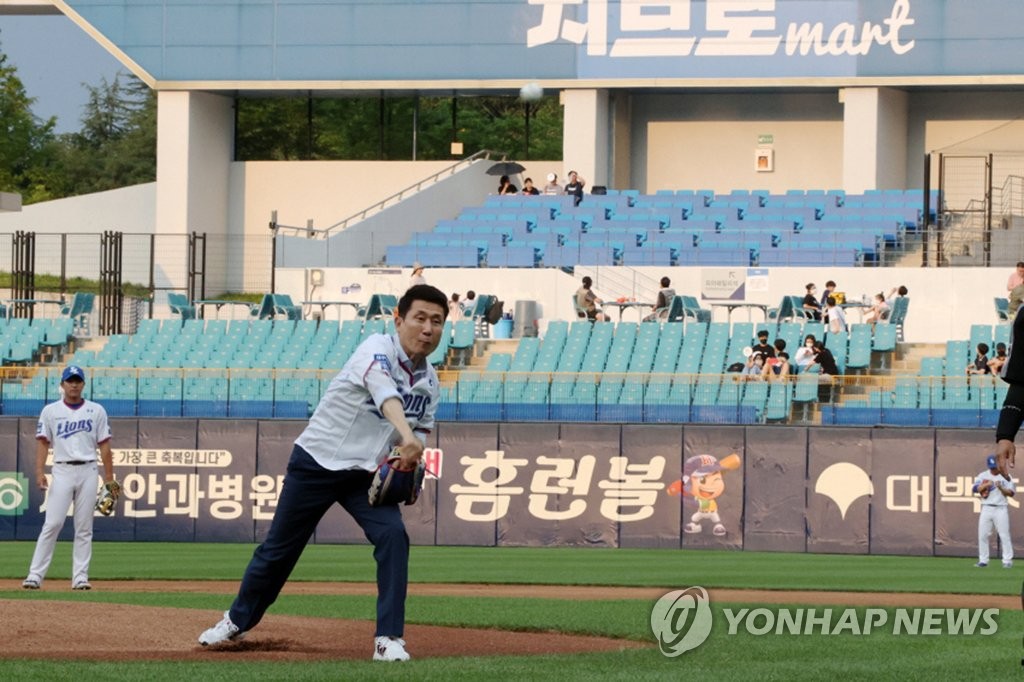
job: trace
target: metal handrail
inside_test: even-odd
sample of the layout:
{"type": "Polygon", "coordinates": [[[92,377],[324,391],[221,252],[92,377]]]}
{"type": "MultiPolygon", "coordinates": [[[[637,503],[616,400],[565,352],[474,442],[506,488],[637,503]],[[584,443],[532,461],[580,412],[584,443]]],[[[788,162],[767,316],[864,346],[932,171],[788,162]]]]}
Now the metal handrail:
{"type": "Polygon", "coordinates": [[[272,212],[270,227],[276,234],[278,230],[291,230],[297,233],[303,233],[310,238],[327,238],[331,232],[337,228],[344,229],[348,228],[351,223],[359,222],[383,210],[390,203],[397,203],[406,198],[407,194],[414,193],[421,191],[425,185],[437,182],[444,176],[454,175],[457,171],[472,164],[477,161],[500,157],[499,161],[507,161],[509,156],[505,153],[485,149],[477,152],[379,201],[364,209],[322,229],[314,228],[311,221],[305,226],[284,225],[277,222],[276,211],[272,212]]]}

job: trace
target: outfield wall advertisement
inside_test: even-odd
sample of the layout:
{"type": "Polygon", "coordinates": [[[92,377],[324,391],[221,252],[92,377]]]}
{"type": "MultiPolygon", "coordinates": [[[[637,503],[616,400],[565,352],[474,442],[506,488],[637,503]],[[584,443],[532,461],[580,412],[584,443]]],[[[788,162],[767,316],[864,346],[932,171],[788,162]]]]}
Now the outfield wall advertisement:
{"type": "MultiPolygon", "coordinates": [[[[430,438],[426,452],[428,478],[419,503],[402,508],[412,543],[426,545],[712,548],[827,553],[973,556],[977,550],[978,497],[971,495],[971,485],[994,444],[988,430],[964,430],[755,426],[564,424],[441,424],[430,438]]],[[[258,542],[265,536],[276,507],[292,445],[304,421],[113,419],[115,471],[125,491],[111,517],[96,516],[95,533],[98,540],[145,541],[258,542]]],[[[0,495],[0,539],[35,540],[40,530],[48,500],[35,484],[35,420],[0,419],[0,495]]],[[[320,522],[314,543],[366,543],[362,531],[339,506],[320,522]]],[[[1024,519],[1013,499],[1009,516],[1016,543],[1024,543],[1024,519]]],[[[66,523],[61,539],[70,540],[72,523],[66,523]]]]}

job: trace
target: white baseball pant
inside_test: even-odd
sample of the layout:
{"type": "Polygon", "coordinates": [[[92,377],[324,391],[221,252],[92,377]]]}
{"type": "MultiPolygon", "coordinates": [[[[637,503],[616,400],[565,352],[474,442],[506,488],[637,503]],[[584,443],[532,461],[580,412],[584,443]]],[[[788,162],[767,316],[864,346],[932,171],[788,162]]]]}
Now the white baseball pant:
{"type": "Polygon", "coordinates": [[[45,518],[32,559],[28,577],[43,581],[50,565],[58,537],[73,503],[73,511],[74,527],[72,585],[88,581],[89,567],[91,560],[94,508],[98,490],[98,471],[96,461],[79,465],[54,462],[48,490],[44,502],[45,518]]]}
{"type": "Polygon", "coordinates": [[[993,530],[998,534],[1002,547],[1002,563],[1010,563],[1013,559],[1013,547],[1009,528],[1008,505],[986,505],[982,504],[979,519],[978,533],[979,553],[979,563],[988,563],[990,555],[990,545],[989,540],[993,530]]]}

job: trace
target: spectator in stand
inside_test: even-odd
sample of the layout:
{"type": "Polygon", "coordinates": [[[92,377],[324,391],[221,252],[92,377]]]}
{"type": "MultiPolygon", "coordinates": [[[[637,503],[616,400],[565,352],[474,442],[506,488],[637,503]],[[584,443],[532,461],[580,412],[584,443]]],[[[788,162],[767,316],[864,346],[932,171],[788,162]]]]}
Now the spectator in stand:
{"type": "Polygon", "coordinates": [[[966,369],[966,374],[971,375],[985,375],[990,373],[991,371],[987,354],[989,350],[989,346],[984,342],[977,344],[976,352],[976,356],[973,362],[969,364],[966,369]]]}
{"type": "Polygon", "coordinates": [[[513,195],[518,193],[518,188],[511,183],[509,176],[505,175],[502,175],[499,180],[499,185],[497,193],[500,195],[513,195]]]}
{"type": "Polygon", "coordinates": [[[476,305],[476,294],[474,290],[468,290],[462,305],[464,316],[471,316],[476,305]]]}
{"type": "Polygon", "coordinates": [[[814,361],[816,337],[812,334],[807,334],[804,340],[804,344],[796,351],[794,361],[799,372],[804,372],[814,361]]]}
{"type": "Polygon", "coordinates": [[[426,284],[426,281],[424,275],[424,267],[418,263],[414,263],[413,270],[410,278],[409,287],[426,284]]]}
{"type": "Polygon", "coordinates": [[[787,365],[786,370],[787,377],[789,373],[788,361],[789,357],[788,353],[785,353],[786,343],[784,339],[778,338],[773,343],[773,353],[766,357],[764,370],[765,376],[769,376],[773,374],[777,375],[779,370],[775,367],[784,363],[787,365]]]}
{"type": "Polygon", "coordinates": [[[521,193],[527,195],[531,195],[535,196],[540,194],[540,191],[534,186],[532,178],[527,177],[524,181],[524,185],[521,193]]]}
{"type": "Polygon", "coordinates": [[[810,319],[817,321],[822,320],[822,307],[818,302],[816,295],[816,286],[812,283],[808,283],[805,288],[806,293],[803,299],[802,307],[810,319]]]}
{"type": "Polygon", "coordinates": [[[890,307],[886,301],[883,294],[880,292],[874,295],[874,301],[872,305],[865,314],[863,319],[864,323],[871,323],[873,328],[876,323],[887,319],[891,311],[890,307]]]}
{"type": "Polygon", "coordinates": [[[660,281],[661,288],[659,291],[651,314],[643,318],[645,322],[662,320],[668,316],[668,309],[676,294],[674,290],[670,285],[670,279],[667,277],[662,277],[660,281]]]}
{"type": "Polygon", "coordinates": [[[557,183],[557,174],[552,172],[547,175],[547,183],[543,189],[543,195],[559,195],[563,194],[563,188],[557,183]]]}
{"type": "Polygon", "coordinates": [[[463,319],[463,309],[459,300],[461,296],[457,293],[452,293],[451,298],[448,304],[449,308],[449,313],[447,319],[453,323],[462,319],[463,319]]]}
{"type": "Polygon", "coordinates": [[[814,360],[809,369],[815,366],[819,366],[821,375],[836,376],[840,374],[834,357],[821,341],[815,341],[814,347],[815,351],[814,360]]]}
{"type": "Polygon", "coordinates": [[[775,347],[768,343],[769,334],[767,330],[762,329],[757,332],[758,343],[752,346],[752,352],[760,354],[766,358],[773,358],[776,353],[775,347]]]}
{"type": "Polygon", "coordinates": [[[1001,372],[1007,358],[1006,346],[1003,342],[996,343],[995,357],[991,358],[988,363],[991,374],[998,376],[1001,372]]]}
{"type": "Polygon", "coordinates": [[[784,382],[788,379],[790,372],[789,354],[784,351],[779,351],[776,357],[769,360],[770,364],[766,363],[764,367],[764,376],[769,380],[776,380],[784,382]]]}
{"type": "Polygon", "coordinates": [[[900,298],[908,296],[908,290],[906,286],[900,285],[901,286],[895,287],[891,290],[886,298],[888,301],[892,301],[896,297],[900,298]]]}
{"type": "Polygon", "coordinates": [[[1018,261],[1015,270],[1008,278],[1007,285],[1008,298],[1010,297],[1010,293],[1017,287],[1024,285],[1024,262],[1018,261]]]}
{"type": "Polygon", "coordinates": [[[1015,316],[1018,309],[1024,299],[1024,284],[1014,287],[1014,288],[1010,293],[1008,307],[1008,317],[1012,320],[1015,316]]]}
{"type": "Polygon", "coordinates": [[[568,182],[564,188],[564,192],[575,197],[574,202],[574,206],[579,206],[583,197],[583,190],[585,186],[585,180],[578,176],[577,172],[573,170],[568,173],[568,182]]]}
{"type": "Polygon", "coordinates": [[[825,317],[827,321],[827,328],[830,333],[835,333],[846,332],[848,328],[844,313],[841,307],[837,303],[835,297],[829,296],[826,300],[827,307],[825,317]]]}
{"type": "Polygon", "coordinates": [[[582,286],[576,291],[576,304],[579,309],[585,312],[588,320],[595,321],[603,321],[607,319],[604,313],[598,306],[604,302],[597,297],[592,290],[592,279],[588,276],[584,276],[582,280],[582,286]]]}
{"type": "Polygon", "coordinates": [[[756,380],[763,380],[764,376],[764,362],[765,356],[761,353],[754,351],[748,356],[743,370],[741,373],[742,378],[747,381],[756,380]]]}
{"type": "Polygon", "coordinates": [[[837,285],[834,281],[828,280],[825,285],[825,290],[824,290],[819,303],[821,309],[824,311],[827,305],[827,300],[833,293],[836,289],[837,285]]]}

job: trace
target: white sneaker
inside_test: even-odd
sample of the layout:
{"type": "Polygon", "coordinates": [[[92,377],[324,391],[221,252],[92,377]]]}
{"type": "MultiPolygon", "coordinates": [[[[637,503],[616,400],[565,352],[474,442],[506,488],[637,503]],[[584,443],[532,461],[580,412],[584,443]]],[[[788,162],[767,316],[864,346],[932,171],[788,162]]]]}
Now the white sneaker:
{"type": "Polygon", "coordinates": [[[91,585],[86,579],[85,581],[81,581],[75,584],[72,589],[78,591],[87,591],[92,589],[91,585]]]}
{"type": "Polygon", "coordinates": [[[375,638],[375,648],[372,661],[406,661],[410,660],[410,656],[405,649],[405,643],[403,639],[385,636],[379,636],[375,638]]]}
{"type": "Polygon", "coordinates": [[[41,581],[35,578],[29,577],[24,580],[22,584],[23,589],[36,590],[40,589],[41,585],[41,581]]]}
{"type": "Polygon", "coordinates": [[[230,641],[235,641],[243,639],[246,633],[240,631],[238,627],[230,620],[229,612],[225,610],[223,619],[213,627],[203,632],[199,637],[198,641],[203,646],[207,646],[219,644],[230,641]]]}

